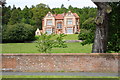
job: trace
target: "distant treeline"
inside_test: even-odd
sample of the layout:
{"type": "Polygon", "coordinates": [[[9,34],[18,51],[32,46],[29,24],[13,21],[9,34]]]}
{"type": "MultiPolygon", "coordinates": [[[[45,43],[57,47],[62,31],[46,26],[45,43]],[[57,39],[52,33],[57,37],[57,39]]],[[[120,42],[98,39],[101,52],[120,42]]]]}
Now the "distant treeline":
{"type": "Polygon", "coordinates": [[[54,14],[59,14],[64,13],[70,11],[74,12],[72,13],[77,13],[80,17],[80,24],[82,29],[82,23],[84,23],[87,19],[91,18],[95,18],[96,17],[96,13],[97,9],[95,8],[86,7],[82,8],[72,7],[71,5],[67,8],[65,8],[63,4],[62,4],[60,8],[54,8],[50,9],[50,7],[48,5],[41,3],[35,6],[33,4],[29,9],[26,5],[24,9],[19,8],[21,7],[16,8],[14,4],[12,8],[10,7],[12,6],[7,6],[9,7],[5,6],[3,8],[3,21],[2,19],[3,25],[11,24],[9,25],[11,25],[22,22],[22,23],[29,24],[33,26],[41,29],[42,27],[42,20],[45,15],[50,11],[54,14]]]}

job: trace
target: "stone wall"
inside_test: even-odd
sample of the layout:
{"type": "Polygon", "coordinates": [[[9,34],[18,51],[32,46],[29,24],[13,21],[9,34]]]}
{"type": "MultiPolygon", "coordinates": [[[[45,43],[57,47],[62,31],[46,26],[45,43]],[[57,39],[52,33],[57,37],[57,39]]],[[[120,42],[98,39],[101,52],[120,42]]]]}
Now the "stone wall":
{"type": "Polygon", "coordinates": [[[72,71],[89,72],[118,72],[118,62],[120,58],[118,55],[118,53],[112,53],[110,54],[106,53],[102,54],[94,53],[63,53],[59,54],[58,53],[54,54],[2,54],[2,70],[5,71],[11,71],[28,72],[39,72],[46,71],[44,72],[63,71],[72,71]]]}

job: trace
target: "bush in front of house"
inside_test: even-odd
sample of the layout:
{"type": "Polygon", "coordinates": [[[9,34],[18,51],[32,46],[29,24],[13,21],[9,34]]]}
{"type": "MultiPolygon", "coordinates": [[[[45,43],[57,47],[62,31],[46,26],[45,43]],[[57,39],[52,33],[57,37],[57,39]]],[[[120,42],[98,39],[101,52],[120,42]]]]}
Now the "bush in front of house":
{"type": "Polygon", "coordinates": [[[64,34],[60,34],[58,35],[52,34],[48,35],[47,33],[41,33],[41,34],[38,39],[37,42],[37,46],[35,47],[37,47],[39,52],[46,53],[51,53],[49,52],[53,49],[51,48],[66,48],[67,47],[67,43],[66,45],[64,40],[63,42],[63,38],[66,36],[64,34]],[[54,37],[55,37],[55,38],[54,39],[54,37]]]}
{"type": "Polygon", "coordinates": [[[37,47],[39,52],[45,53],[49,53],[53,47],[54,43],[54,40],[52,38],[54,35],[55,34],[47,35],[47,33],[41,33],[41,36],[40,34],[39,38],[37,42],[39,44],[35,47],[37,47]]]}
{"type": "Polygon", "coordinates": [[[59,34],[56,39],[54,43],[54,47],[62,48],[66,48],[67,47],[67,43],[66,45],[64,40],[63,42],[63,40],[66,35],[64,34],[59,34]]]}
{"type": "Polygon", "coordinates": [[[20,23],[16,23],[18,24],[10,25],[3,26],[3,33],[2,42],[9,43],[7,42],[11,43],[20,42],[31,41],[35,39],[35,28],[32,26],[28,24],[20,23]]]}

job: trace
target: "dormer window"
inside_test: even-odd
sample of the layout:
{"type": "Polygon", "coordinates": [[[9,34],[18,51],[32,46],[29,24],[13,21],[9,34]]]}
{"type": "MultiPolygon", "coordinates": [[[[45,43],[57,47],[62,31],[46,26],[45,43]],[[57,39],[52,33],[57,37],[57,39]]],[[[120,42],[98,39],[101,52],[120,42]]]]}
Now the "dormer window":
{"type": "Polygon", "coordinates": [[[49,17],[52,15],[49,13],[48,16],[49,17]]]}
{"type": "Polygon", "coordinates": [[[68,16],[71,16],[71,11],[69,11],[68,14],[68,16]]]}
{"type": "Polygon", "coordinates": [[[68,13],[68,16],[71,16],[71,13],[68,13]]]}

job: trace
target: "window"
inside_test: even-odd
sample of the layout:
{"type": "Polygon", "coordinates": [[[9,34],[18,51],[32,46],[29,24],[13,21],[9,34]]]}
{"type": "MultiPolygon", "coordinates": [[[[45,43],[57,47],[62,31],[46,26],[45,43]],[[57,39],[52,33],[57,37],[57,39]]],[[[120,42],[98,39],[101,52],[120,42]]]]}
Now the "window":
{"type": "Polygon", "coordinates": [[[73,34],[73,28],[67,28],[67,34],[73,34]]]}
{"type": "Polygon", "coordinates": [[[47,34],[52,34],[52,29],[46,29],[47,34]]]}
{"type": "Polygon", "coordinates": [[[37,35],[39,35],[39,32],[37,32],[37,35]]]}
{"type": "Polygon", "coordinates": [[[52,25],[52,20],[47,20],[47,25],[52,25]]]}
{"type": "Polygon", "coordinates": [[[50,17],[51,15],[49,12],[48,16],[50,17]]]}
{"type": "Polygon", "coordinates": [[[67,24],[72,24],[72,19],[68,19],[67,22],[67,24]]]}
{"type": "Polygon", "coordinates": [[[62,23],[57,23],[57,28],[60,29],[62,28],[62,23]]]}
{"type": "Polygon", "coordinates": [[[79,21],[77,19],[76,22],[77,26],[79,23],[79,21]]]}
{"type": "Polygon", "coordinates": [[[68,16],[71,16],[71,13],[68,13],[68,16]]]}

